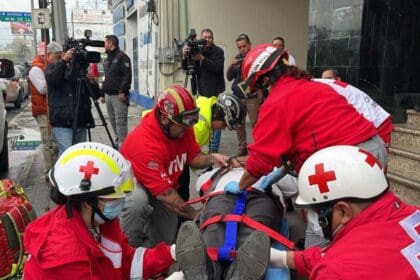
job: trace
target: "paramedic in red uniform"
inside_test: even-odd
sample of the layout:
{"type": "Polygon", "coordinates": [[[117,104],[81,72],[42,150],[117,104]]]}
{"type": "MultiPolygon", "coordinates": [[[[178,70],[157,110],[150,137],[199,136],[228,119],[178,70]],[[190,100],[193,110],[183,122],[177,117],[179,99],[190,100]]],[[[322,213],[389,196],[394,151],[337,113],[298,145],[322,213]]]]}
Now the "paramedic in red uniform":
{"type": "Polygon", "coordinates": [[[200,169],[210,167],[214,164],[221,166],[227,165],[228,157],[217,153],[207,154],[201,153],[200,148],[194,137],[193,125],[199,120],[199,110],[196,105],[195,100],[189,91],[178,85],[173,85],[159,94],[155,108],[143,118],[140,124],[128,135],[121,148],[121,153],[131,162],[135,176],[139,184],[135,189],[132,195],[127,198],[125,208],[122,213],[121,219],[124,232],[128,235],[131,246],[151,247],[163,241],[169,244],[175,243],[178,220],[178,215],[190,219],[194,219],[198,212],[190,206],[182,207],[184,201],[177,192],[179,186],[178,179],[187,163],[192,168],[200,169]]]}
{"type": "Polygon", "coordinates": [[[420,222],[420,212],[419,207],[406,204],[397,197],[389,188],[386,178],[380,165],[370,153],[357,147],[351,146],[334,146],[319,151],[312,155],[303,165],[299,174],[299,194],[295,202],[298,207],[303,207],[315,210],[319,214],[318,222],[325,236],[333,242],[326,248],[315,246],[302,251],[278,251],[275,255],[271,254],[271,265],[296,269],[299,274],[309,276],[309,279],[416,279],[420,279],[420,261],[418,257],[420,250],[420,237],[418,229],[420,222]]]}
{"type": "Polygon", "coordinates": [[[140,247],[136,248],[129,246],[127,238],[122,232],[118,217],[124,205],[124,197],[134,189],[134,179],[130,164],[120,153],[107,145],[91,142],[84,142],[70,147],[60,156],[50,174],[50,180],[53,185],[51,192],[51,198],[58,206],[28,225],[24,234],[24,247],[29,256],[25,264],[23,278],[28,280],[49,279],[88,279],[92,280],[107,279],[113,280],[132,279],[149,279],[167,270],[175,261],[175,246],[171,246],[161,243],[155,247],[149,249],[140,247]]]}
{"type": "Polygon", "coordinates": [[[233,182],[227,185],[225,190],[232,193],[237,193],[254,183],[262,176],[267,174],[280,164],[283,156],[292,163],[298,172],[303,163],[311,154],[323,148],[335,145],[357,145],[371,152],[385,166],[387,159],[387,154],[384,143],[376,134],[376,130],[374,126],[354,109],[343,96],[336,94],[331,87],[311,80],[308,74],[294,66],[288,66],[288,52],[265,44],[256,47],[249,52],[244,60],[242,69],[243,79],[242,89],[247,93],[262,90],[264,94],[268,96],[260,108],[258,120],[253,130],[254,143],[248,146],[249,155],[246,162],[245,171],[239,183],[233,182]]]}

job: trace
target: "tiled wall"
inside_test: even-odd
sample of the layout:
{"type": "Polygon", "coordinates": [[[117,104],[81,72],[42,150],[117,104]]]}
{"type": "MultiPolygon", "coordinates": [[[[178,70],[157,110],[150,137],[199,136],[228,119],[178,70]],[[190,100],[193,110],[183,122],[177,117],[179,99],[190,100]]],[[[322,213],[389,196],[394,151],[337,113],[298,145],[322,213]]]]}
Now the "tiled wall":
{"type": "Polygon", "coordinates": [[[399,122],[404,121],[404,108],[415,107],[420,111],[420,47],[420,1],[414,0],[310,0],[308,51],[308,59],[307,68],[315,77],[319,77],[324,68],[332,67],[338,69],[344,80],[363,89],[389,111],[393,113],[395,121],[399,122]]]}
{"type": "Polygon", "coordinates": [[[393,113],[395,122],[401,122],[405,120],[404,109],[416,106],[419,111],[420,109],[420,1],[414,0],[365,0],[363,20],[362,38],[360,58],[359,86],[369,85],[371,94],[385,107],[393,113]]]}
{"type": "Polygon", "coordinates": [[[309,35],[308,58],[307,68],[315,77],[319,77],[324,69],[330,67],[336,68],[340,73],[343,79],[353,84],[357,82],[360,52],[360,43],[362,24],[362,20],[363,0],[310,0],[309,27],[309,35]]]}

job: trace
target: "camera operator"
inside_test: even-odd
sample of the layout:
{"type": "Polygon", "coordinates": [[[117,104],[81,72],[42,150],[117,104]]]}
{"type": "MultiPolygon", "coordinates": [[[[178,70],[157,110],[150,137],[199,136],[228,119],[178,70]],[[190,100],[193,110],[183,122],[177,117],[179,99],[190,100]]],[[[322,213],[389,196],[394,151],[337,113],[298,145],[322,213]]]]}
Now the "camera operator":
{"type": "MultiPolygon", "coordinates": [[[[224,71],[224,53],[222,49],[214,44],[214,38],[212,30],[207,28],[201,31],[201,38],[208,42],[197,52],[190,56],[189,51],[190,48],[187,43],[183,48],[183,52],[182,69],[187,70],[188,68],[188,60],[190,59],[194,61],[197,72],[197,86],[199,95],[207,97],[217,96],[225,90],[224,71]]],[[[215,130],[212,139],[210,146],[210,152],[217,152],[219,147],[221,132],[220,130],[215,130]]]]}
{"type": "Polygon", "coordinates": [[[73,48],[68,49],[62,56],[59,54],[63,52],[62,46],[55,42],[51,42],[47,48],[58,55],[55,60],[48,65],[45,71],[45,76],[48,88],[48,102],[52,134],[58,145],[59,156],[69,147],[74,144],[86,141],[87,137],[87,127],[94,127],[94,121],[91,112],[91,102],[88,94],[83,94],[77,98],[76,90],[76,86],[78,66],[71,63],[75,49],[73,48]],[[77,124],[73,127],[73,120],[77,119],[77,124]],[[77,116],[74,115],[77,111],[77,116]]]}
{"type": "Polygon", "coordinates": [[[242,92],[238,86],[238,83],[241,82],[241,70],[242,62],[246,55],[251,49],[251,43],[248,35],[244,34],[240,34],[236,40],[236,46],[238,50],[238,54],[232,59],[231,63],[228,68],[227,73],[227,81],[233,81],[231,89],[234,95],[240,98],[246,109],[243,118],[242,125],[239,125],[237,128],[238,150],[236,156],[238,157],[242,156],[247,155],[247,148],[246,129],[245,122],[247,113],[250,119],[251,127],[253,127],[258,118],[258,114],[259,106],[261,102],[261,98],[257,94],[245,96],[242,92]]]}
{"type": "Polygon", "coordinates": [[[109,118],[114,131],[117,137],[116,141],[117,147],[120,147],[127,135],[127,121],[129,101],[129,91],[131,84],[132,75],[130,58],[123,52],[119,50],[119,43],[118,38],[114,35],[107,35],[105,38],[105,50],[108,56],[104,62],[105,79],[102,86],[102,90],[106,97],[101,97],[100,100],[103,104],[105,102],[109,118]]]}

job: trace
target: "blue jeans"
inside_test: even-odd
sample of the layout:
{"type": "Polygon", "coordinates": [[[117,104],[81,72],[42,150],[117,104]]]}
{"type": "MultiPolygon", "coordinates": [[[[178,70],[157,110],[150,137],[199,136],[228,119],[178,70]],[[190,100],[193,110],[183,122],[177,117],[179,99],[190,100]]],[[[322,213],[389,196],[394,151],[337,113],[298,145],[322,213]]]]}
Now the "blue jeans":
{"type": "MultiPolygon", "coordinates": [[[[52,127],[52,134],[56,141],[58,146],[58,154],[59,156],[68,148],[72,145],[73,129],[71,128],[56,127],[52,127]]],[[[87,139],[87,129],[85,128],[77,128],[75,138],[75,144],[82,142],[85,142],[87,139]]]]}
{"type": "Polygon", "coordinates": [[[221,130],[219,128],[218,130],[214,130],[213,133],[212,138],[210,140],[210,152],[218,152],[220,143],[221,134],[221,130]]]}

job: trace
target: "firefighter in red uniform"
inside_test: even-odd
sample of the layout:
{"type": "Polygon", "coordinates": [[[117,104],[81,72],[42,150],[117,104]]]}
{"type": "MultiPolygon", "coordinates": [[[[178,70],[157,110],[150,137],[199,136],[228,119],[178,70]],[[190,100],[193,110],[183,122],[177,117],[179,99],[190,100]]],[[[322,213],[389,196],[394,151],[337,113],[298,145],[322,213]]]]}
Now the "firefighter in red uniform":
{"type": "Polygon", "coordinates": [[[301,274],[313,279],[420,279],[420,264],[418,256],[420,251],[420,236],[418,230],[420,222],[420,211],[418,207],[405,204],[389,190],[388,183],[381,167],[374,156],[366,151],[354,146],[334,146],[319,151],[312,155],[303,165],[299,174],[299,194],[296,200],[296,206],[310,208],[318,213],[318,221],[325,237],[333,241],[330,245],[323,249],[317,246],[301,251],[290,252],[278,251],[275,257],[271,254],[271,264],[275,266],[294,268],[301,274]]]}
{"type": "Polygon", "coordinates": [[[201,153],[200,148],[195,139],[194,135],[193,126],[199,119],[199,110],[196,106],[195,100],[189,91],[178,85],[173,85],[159,94],[155,108],[143,118],[140,124],[128,135],[121,148],[121,152],[132,164],[135,177],[140,185],[136,187],[131,196],[127,198],[126,205],[121,215],[122,226],[129,239],[130,245],[150,247],[164,241],[169,244],[174,243],[178,224],[178,215],[188,219],[194,219],[198,212],[191,206],[182,207],[184,201],[177,191],[179,187],[178,179],[187,164],[192,168],[201,169],[210,167],[214,164],[221,166],[227,165],[228,157],[217,153],[207,154],[201,153]]]}
{"type": "Polygon", "coordinates": [[[66,150],[61,156],[50,173],[50,180],[54,186],[51,192],[51,198],[58,206],[37,220],[28,225],[24,235],[24,245],[29,256],[24,268],[24,279],[114,279],[148,279],[166,270],[174,263],[175,248],[162,243],[153,248],[148,249],[140,247],[136,248],[129,246],[127,238],[122,231],[117,217],[124,205],[124,197],[134,189],[134,180],[130,164],[120,153],[110,147],[99,143],[87,142],[75,145],[66,150]]]}
{"type": "Polygon", "coordinates": [[[323,148],[335,145],[356,145],[368,150],[385,165],[387,158],[385,146],[382,141],[376,134],[376,130],[373,125],[355,110],[346,100],[343,96],[337,95],[331,87],[310,80],[310,76],[296,67],[288,65],[288,52],[281,49],[277,49],[271,45],[259,45],[250,51],[245,58],[242,66],[243,83],[240,87],[247,93],[262,90],[267,97],[260,108],[258,120],[253,130],[254,143],[248,146],[249,155],[246,162],[245,171],[239,183],[233,182],[227,185],[225,190],[232,193],[237,193],[254,183],[260,177],[269,173],[275,166],[279,166],[283,157],[295,165],[295,170],[299,171],[302,164],[311,154],[323,148]]]}

